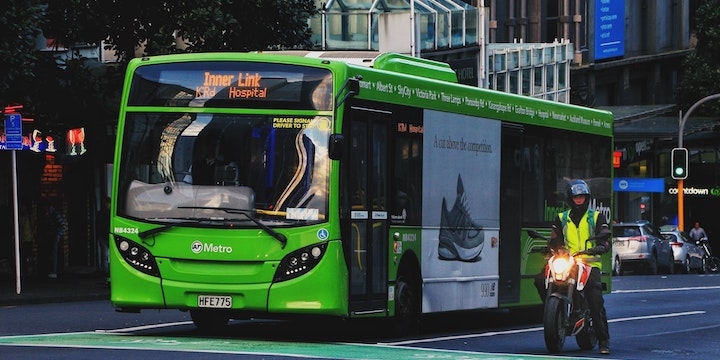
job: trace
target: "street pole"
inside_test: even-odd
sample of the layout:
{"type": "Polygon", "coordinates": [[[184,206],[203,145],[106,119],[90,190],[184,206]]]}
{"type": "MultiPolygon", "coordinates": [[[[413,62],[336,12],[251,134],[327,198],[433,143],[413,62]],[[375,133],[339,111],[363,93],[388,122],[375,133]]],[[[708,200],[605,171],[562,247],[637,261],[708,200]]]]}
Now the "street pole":
{"type": "Polygon", "coordinates": [[[411,56],[415,58],[418,52],[416,48],[416,42],[415,33],[416,29],[415,22],[415,2],[416,1],[412,0],[410,2],[410,14],[411,32],[410,36],[411,56]]]}
{"type": "Polygon", "coordinates": [[[16,291],[18,295],[21,293],[21,262],[20,249],[19,224],[18,195],[17,172],[17,167],[16,150],[11,150],[12,154],[11,156],[12,162],[12,186],[13,200],[14,222],[14,234],[15,256],[16,291]]]}
{"type": "Polygon", "coordinates": [[[683,178],[678,180],[677,188],[678,192],[677,196],[678,212],[678,229],[683,232],[684,229],[684,190],[683,185],[684,187],[684,182],[683,178]]]}
{"type": "MultiPolygon", "coordinates": [[[[678,148],[683,148],[683,138],[684,126],[690,115],[698,106],[707,101],[720,98],[720,93],[707,96],[693,104],[683,116],[682,111],[680,112],[679,127],[678,148]]],[[[679,179],[677,189],[678,187],[678,228],[680,231],[684,231],[684,189],[683,191],[684,180],[679,179]]],[[[689,174],[689,160],[687,165],[689,174]]]]}

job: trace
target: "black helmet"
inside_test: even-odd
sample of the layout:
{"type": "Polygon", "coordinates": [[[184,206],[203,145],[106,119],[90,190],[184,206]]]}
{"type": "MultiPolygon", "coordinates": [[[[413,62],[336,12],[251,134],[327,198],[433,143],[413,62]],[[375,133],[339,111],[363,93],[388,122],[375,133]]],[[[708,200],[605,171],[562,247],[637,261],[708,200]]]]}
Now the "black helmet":
{"type": "Polygon", "coordinates": [[[590,189],[586,182],[578,179],[575,179],[568,182],[566,190],[566,200],[568,204],[572,210],[580,210],[584,212],[587,208],[589,204],[590,194],[590,189]],[[574,203],[572,198],[579,195],[585,195],[586,200],[583,204],[579,206],[574,203]]]}

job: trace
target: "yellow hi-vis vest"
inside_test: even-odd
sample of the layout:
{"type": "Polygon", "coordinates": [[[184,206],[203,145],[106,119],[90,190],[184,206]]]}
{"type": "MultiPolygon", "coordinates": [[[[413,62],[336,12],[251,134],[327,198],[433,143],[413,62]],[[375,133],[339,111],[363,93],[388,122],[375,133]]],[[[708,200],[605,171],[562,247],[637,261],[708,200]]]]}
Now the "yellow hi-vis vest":
{"type": "MultiPolygon", "coordinates": [[[[576,226],[574,222],[569,219],[569,210],[563,212],[558,214],[562,224],[565,244],[565,248],[572,253],[592,248],[595,244],[592,242],[585,243],[588,238],[595,235],[595,225],[600,213],[589,209],[579,221],[579,226],[576,226]]],[[[590,265],[602,269],[601,264],[601,259],[600,255],[583,255],[583,260],[590,265]]]]}

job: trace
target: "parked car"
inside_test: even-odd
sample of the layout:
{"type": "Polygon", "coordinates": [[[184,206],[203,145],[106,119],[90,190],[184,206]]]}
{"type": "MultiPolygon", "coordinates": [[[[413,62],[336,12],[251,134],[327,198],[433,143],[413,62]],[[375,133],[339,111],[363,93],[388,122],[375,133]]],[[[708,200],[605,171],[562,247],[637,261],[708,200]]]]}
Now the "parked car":
{"type": "Polygon", "coordinates": [[[682,272],[687,273],[694,271],[701,273],[705,273],[704,254],[704,250],[695,243],[685,232],[681,231],[676,227],[671,225],[667,225],[660,228],[660,233],[663,238],[669,242],[673,251],[675,264],[682,272]]]}
{"type": "Polygon", "coordinates": [[[614,244],[612,247],[612,276],[617,276],[622,275],[622,271],[621,264],[619,257],[619,256],[616,251],[614,244]]]}
{"type": "Polygon", "coordinates": [[[647,273],[656,275],[661,268],[665,274],[674,274],[675,262],[674,254],[669,241],[662,238],[658,230],[646,221],[639,221],[637,222],[626,222],[613,225],[613,267],[618,275],[622,275],[627,270],[643,270],[647,273]]]}

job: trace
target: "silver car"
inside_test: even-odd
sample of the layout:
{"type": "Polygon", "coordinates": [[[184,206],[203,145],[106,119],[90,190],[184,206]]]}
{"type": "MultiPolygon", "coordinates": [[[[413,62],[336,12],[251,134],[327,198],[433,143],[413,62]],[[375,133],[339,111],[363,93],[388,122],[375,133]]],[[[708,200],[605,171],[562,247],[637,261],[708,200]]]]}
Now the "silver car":
{"type": "Polygon", "coordinates": [[[703,249],[696,244],[687,234],[681,231],[677,227],[670,225],[660,227],[661,236],[670,243],[674,254],[674,261],[676,265],[682,272],[687,273],[694,271],[701,273],[705,273],[704,254],[703,249]]]}
{"type": "Polygon", "coordinates": [[[628,223],[619,223],[613,225],[613,271],[620,275],[626,270],[630,269],[634,270],[638,269],[643,270],[650,274],[657,274],[660,268],[667,274],[673,274],[675,267],[675,260],[673,251],[670,245],[669,241],[663,239],[658,231],[648,221],[639,221],[628,223]]]}

